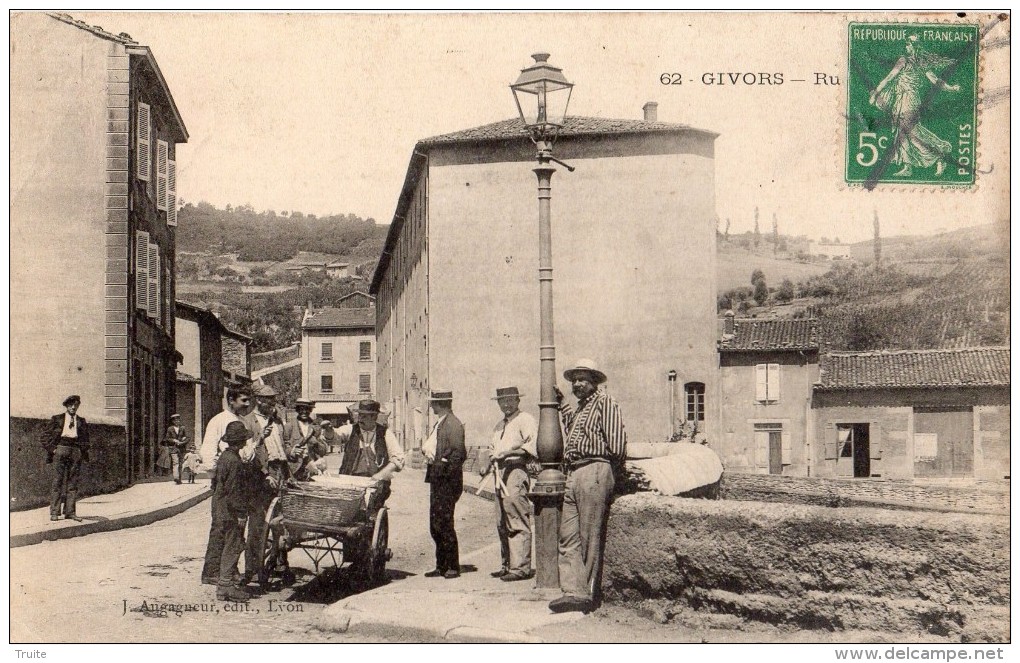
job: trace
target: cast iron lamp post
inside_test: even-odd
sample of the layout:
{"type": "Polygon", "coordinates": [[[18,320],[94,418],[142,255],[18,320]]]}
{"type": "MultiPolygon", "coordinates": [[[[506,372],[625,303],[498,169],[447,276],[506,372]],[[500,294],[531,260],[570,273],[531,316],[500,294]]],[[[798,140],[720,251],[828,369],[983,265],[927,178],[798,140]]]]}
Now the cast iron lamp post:
{"type": "Polygon", "coordinates": [[[549,64],[547,53],[535,53],[533,64],[522,70],[518,80],[511,86],[520,115],[537,149],[538,166],[534,170],[538,179],[539,223],[540,345],[540,411],[537,439],[537,451],[543,468],[530,495],[535,503],[536,583],[539,588],[558,588],[558,541],[565,477],[558,467],[564,450],[555,389],[556,379],[553,309],[551,233],[550,211],[552,162],[559,163],[570,171],[575,169],[552,157],[552,145],[565,120],[566,111],[573,85],[563,76],[562,70],[549,64]]]}

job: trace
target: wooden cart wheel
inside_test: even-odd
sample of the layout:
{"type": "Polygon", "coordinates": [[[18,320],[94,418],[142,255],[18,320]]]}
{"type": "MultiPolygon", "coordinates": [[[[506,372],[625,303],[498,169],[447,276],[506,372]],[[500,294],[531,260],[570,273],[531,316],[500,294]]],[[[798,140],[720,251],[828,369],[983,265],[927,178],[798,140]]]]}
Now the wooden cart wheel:
{"type": "Polygon", "coordinates": [[[374,529],[369,551],[370,574],[371,580],[374,584],[380,584],[386,581],[386,563],[389,557],[388,540],[388,510],[384,507],[377,512],[374,529]]]}
{"type": "Polygon", "coordinates": [[[283,525],[278,522],[282,516],[282,505],[279,497],[275,497],[266,511],[266,524],[262,551],[263,569],[267,580],[276,569],[279,557],[283,525]]]}

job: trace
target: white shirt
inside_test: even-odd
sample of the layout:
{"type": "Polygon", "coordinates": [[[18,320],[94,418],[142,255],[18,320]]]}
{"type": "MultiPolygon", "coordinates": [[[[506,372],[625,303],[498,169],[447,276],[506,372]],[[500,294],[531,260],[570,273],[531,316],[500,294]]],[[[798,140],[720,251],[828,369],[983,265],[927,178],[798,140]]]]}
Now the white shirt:
{"type": "Polygon", "coordinates": [[[531,415],[519,410],[507,423],[505,418],[499,421],[494,428],[492,440],[493,452],[497,454],[517,449],[522,449],[537,458],[537,426],[535,420],[531,415]]]}
{"type": "MultiPolygon", "coordinates": [[[[214,469],[220,452],[226,449],[228,445],[222,441],[229,423],[236,421],[241,421],[237,415],[228,410],[224,410],[213,417],[207,425],[200,451],[204,466],[210,470],[214,469]]],[[[254,458],[255,446],[252,438],[238,451],[242,461],[249,462],[254,458]]]]}
{"type": "MultiPolygon", "coordinates": [[[[272,427],[269,435],[263,438],[267,451],[268,461],[287,460],[283,445],[281,425],[275,422],[272,427]]],[[[254,414],[261,431],[270,423],[269,419],[256,410],[254,414]]]]}
{"type": "Polygon", "coordinates": [[[446,417],[444,414],[435,424],[431,432],[422,445],[422,452],[429,463],[434,462],[436,457],[437,449],[437,429],[446,417]]]}
{"type": "Polygon", "coordinates": [[[61,435],[64,438],[76,438],[78,437],[77,433],[79,424],[75,415],[71,415],[69,412],[65,412],[65,417],[64,426],[61,435]],[[74,426],[70,425],[73,420],[74,426]]]}
{"type": "MultiPolygon", "coordinates": [[[[403,469],[405,460],[403,449],[391,430],[387,428],[385,436],[385,441],[389,462],[393,463],[398,471],[403,469]]],[[[357,424],[348,424],[338,428],[334,431],[337,441],[341,446],[345,445],[352,435],[357,424]]],[[[361,440],[360,447],[366,447],[371,446],[375,441],[375,430],[374,428],[368,432],[361,430],[361,440]]]]}

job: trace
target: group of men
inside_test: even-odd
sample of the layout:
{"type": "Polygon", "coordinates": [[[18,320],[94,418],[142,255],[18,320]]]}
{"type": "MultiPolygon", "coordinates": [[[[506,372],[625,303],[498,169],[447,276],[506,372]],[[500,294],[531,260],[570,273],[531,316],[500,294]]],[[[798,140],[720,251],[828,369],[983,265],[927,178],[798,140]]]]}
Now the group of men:
{"type": "MultiPolygon", "coordinates": [[[[286,482],[306,480],[325,469],[322,458],[336,448],[343,453],[339,473],[377,479],[388,497],[391,475],[404,467],[404,451],[392,432],[378,422],[381,404],[373,400],[362,400],[353,412],[356,422],[335,429],[312,420],[313,402],[301,398],[294,403],[295,416],[284,421],[278,413],[275,390],[260,384],[253,390],[229,388],[226,395],[226,409],[209,420],[198,455],[213,479],[212,519],[201,582],[216,585],[219,600],[244,601],[259,589],[248,587],[256,580],[264,590],[271,570],[264,568],[262,552],[267,508],[286,482]],[[243,575],[236,568],[242,551],[246,557],[243,575]]],[[[616,482],[626,455],[626,434],[618,406],[600,387],[608,377],[589,359],[563,373],[577,399],[576,408],[564,402],[563,394],[556,389],[564,435],[562,465],[566,478],[559,542],[558,571],[563,595],[548,604],[552,612],[591,611],[599,601],[606,524],[616,482]]],[[[522,395],[516,386],[498,388],[494,397],[503,415],[492,431],[490,462],[484,470],[494,474],[502,566],[490,575],[508,583],[532,578],[530,471],[538,465],[536,419],[519,409],[522,395]]],[[[461,572],[454,514],[463,486],[463,466],[467,456],[463,423],[452,413],[453,392],[434,390],[428,400],[437,420],[421,447],[427,464],[425,481],[430,484],[430,531],[435,544],[436,567],[424,576],[457,579],[461,572]]],[[[51,493],[50,517],[80,520],[75,510],[80,466],[89,459],[88,423],[77,414],[81,398],[71,395],[63,403],[67,411],[53,417],[44,439],[47,461],[56,467],[51,493]]],[[[174,419],[168,432],[175,446],[188,447],[187,436],[174,419]]],[[[279,570],[287,574],[285,555],[281,557],[279,570]]],[[[179,463],[174,478],[180,482],[179,463]]]]}

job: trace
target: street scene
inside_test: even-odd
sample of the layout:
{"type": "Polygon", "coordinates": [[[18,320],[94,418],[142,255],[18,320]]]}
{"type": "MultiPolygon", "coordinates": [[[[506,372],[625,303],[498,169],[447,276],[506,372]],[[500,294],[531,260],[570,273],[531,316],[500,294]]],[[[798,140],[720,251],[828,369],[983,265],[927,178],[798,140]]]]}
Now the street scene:
{"type": "Polygon", "coordinates": [[[1011,645],[1009,72],[1010,15],[953,13],[338,13],[17,11],[10,14],[11,138],[10,641],[17,657],[41,657],[46,644],[443,644],[694,644],[702,651],[767,643],[777,657],[887,658],[1003,658],[1011,645]]]}

